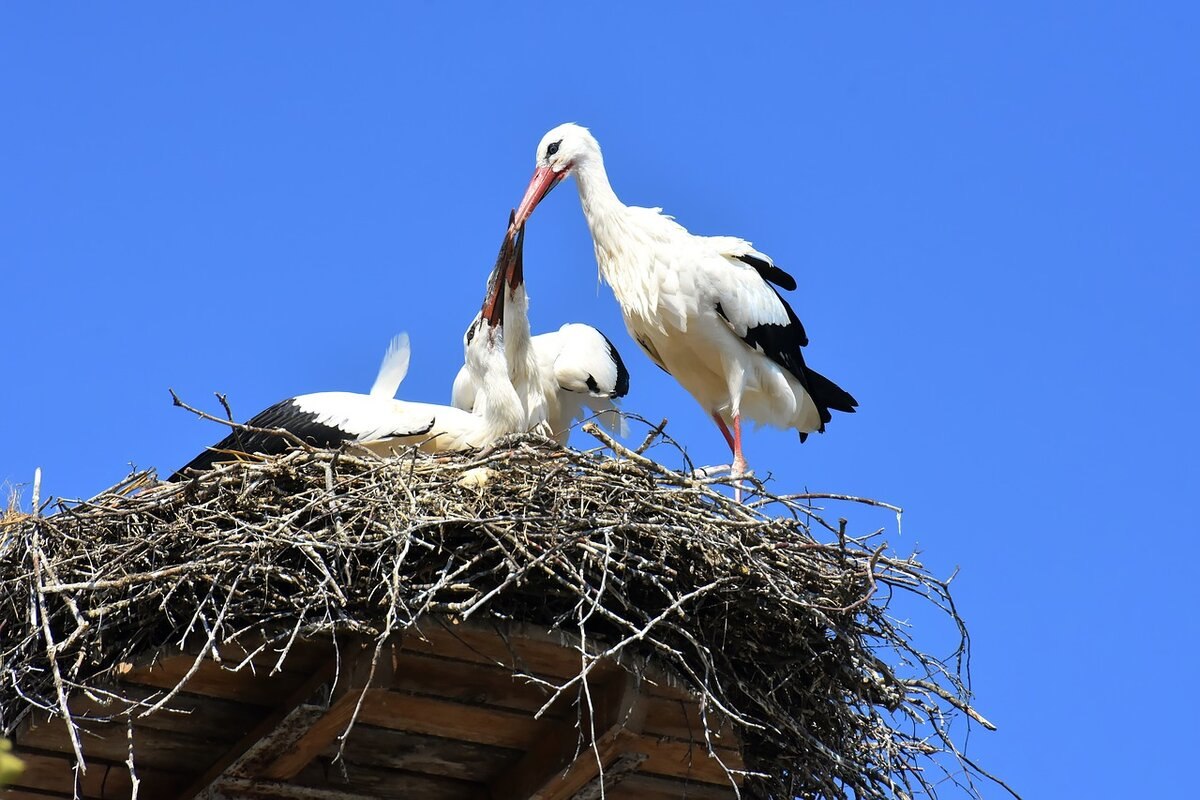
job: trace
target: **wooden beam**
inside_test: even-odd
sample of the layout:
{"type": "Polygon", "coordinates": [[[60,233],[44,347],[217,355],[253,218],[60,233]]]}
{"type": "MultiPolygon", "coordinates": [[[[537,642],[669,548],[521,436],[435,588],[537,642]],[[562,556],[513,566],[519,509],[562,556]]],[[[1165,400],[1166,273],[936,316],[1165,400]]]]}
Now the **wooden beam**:
{"type": "Polygon", "coordinates": [[[639,773],[630,775],[606,793],[607,800],[678,800],[683,797],[692,800],[735,800],[737,794],[731,785],[719,786],[671,779],[639,773]]]}
{"type": "Polygon", "coordinates": [[[495,708],[490,708],[434,698],[388,691],[374,691],[360,712],[359,720],[365,723],[391,729],[476,743],[523,750],[539,737],[552,730],[559,737],[571,729],[564,723],[537,720],[532,715],[495,708]]]}
{"type": "MultiPolygon", "coordinates": [[[[518,750],[418,734],[384,728],[358,722],[341,752],[346,763],[359,767],[374,767],[478,782],[488,780],[503,768],[521,756],[518,750]]],[[[322,754],[322,759],[332,759],[339,753],[339,743],[333,742],[322,754]]]]}
{"type": "Polygon", "coordinates": [[[290,781],[291,785],[351,792],[362,800],[409,800],[413,798],[420,800],[485,800],[487,788],[481,783],[391,769],[370,767],[354,763],[332,763],[325,759],[317,759],[290,781]]]}
{"type": "Polygon", "coordinates": [[[94,694],[77,693],[69,698],[69,707],[73,715],[81,717],[122,719],[127,712],[132,714],[138,727],[183,733],[194,738],[204,738],[227,742],[234,736],[249,730],[263,715],[262,707],[183,692],[176,693],[163,708],[146,717],[137,717],[139,713],[164,696],[165,690],[150,687],[119,683],[116,687],[102,687],[118,697],[98,693],[94,694]]]}
{"type": "Polygon", "coordinates": [[[298,774],[349,726],[360,703],[364,705],[370,702],[370,685],[390,685],[395,673],[395,653],[399,648],[399,640],[385,643],[376,660],[376,643],[367,639],[357,639],[337,681],[328,710],[282,753],[261,771],[259,777],[269,780],[285,781],[298,774]]]}
{"type": "Polygon", "coordinates": [[[276,798],[280,800],[364,800],[368,798],[419,798],[423,800],[457,800],[486,797],[482,784],[426,775],[345,764],[346,775],[342,774],[341,765],[332,765],[322,759],[309,764],[297,777],[285,782],[255,778],[230,778],[222,783],[221,788],[226,798],[276,798]]]}
{"type": "Polygon", "coordinates": [[[567,800],[603,773],[604,769],[629,750],[628,745],[643,728],[646,711],[640,683],[636,676],[622,670],[616,674],[590,690],[592,710],[583,709],[581,724],[585,732],[594,734],[594,741],[588,735],[582,748],[575,730],[566,736],[542,735],[518,762],[491,782],[493,800],[567,800]]]}
{"type": "MultiPolygon", "coordinates": [[[[695,698],[687,700],[673,699],[651,695],[647,703],[647,714],[644,732],[649,736],[704,742],[705,738],[705,719],[701,714],[698,702],[695,698]]],[[[710,734],[718,746],[737,748],[739,744],[732,725],[715,709],[710,709],[706,715],[708,724],[712,730],[710,734]]]]}
{"type": "Polygon", "coordinates": [[[288,730],[280,730],[282,723],[296,714],[297,710],[308,701],[319,688],[332,680],[338,665],[331,659],[315,671],[287,694],[277,706],[264,716],[215,761],[208,765],[179,796],[179,800],[189,800],[206,791],[220,778],[242,762],[253,748],[262,749],[264,740],[272,742],[288,730]]]}
{"type": "MultiPolygon", "coordinates": [[[[498,665],[511,671],[521,671],[550,678],[571,678],[579,673],[581,665],[580,638],[571,632],[523,623],[506,623],[475,621],[452,623],[441,617],[431,615],[422,618],[406,632],[405,650],[475,663],[498,665]]],[[[621,669],[641,674],[644,692],[650,696],[695,701],[695,694],[684,680],[643,658],[622,654],[614,661],[607,661],[593,670],[592,675],[599,679],[598,671],[621,669]]],[[[585,649],[591,657],[606,651],[608,644],[590,639],[585,649]]]]}
{"type": "Polygon", "coordinates": [[[645,754],[637,753],[626,753],[616,758],[612,763],[607,766],[602,775],[598,775],[574,795],[570,800],[605,800],[612,792],[615,787],[621,784],[635,772],[646,758],[645,754]]]}
{"type": "Polygon", "coordinates": [[[389,688],[437,696],[462,702],[495,706],[532,713],[538,710],[552,694],[549,688],[518,677],[509,668],[450,659],[404,651],[398,655],[396,674],[389,688]]]}
{"type": "Polygon", "coordinates": [[[211,659],[205,658],[196,666],[196,656],[187,654],[164,656],[150,666],[136,666],[126,663],[117,667],[117,677],[124,682],[173,690],[195,666],[195,671],[183,686],[183,691],[260,706],[276,707],[284,703],[296,688],[304,684],[307,676],[289,672],[268,676],[266,670],[255,671],[248,666],[236,672],[211,659]]]}
{"type": "MultiPolygon", "coordinates": [[[[17,790],[22,788],[29,793],[41,791],[43,797],[58,797],[69,798],[73,796],[75,785],[74,754],[22,750],[18,747],[17,752],[24,764],[24,771],[7,790],[0,788],[0,798],[18,797],[17,790]]],[[[79,776],[81,794],[87,798],[129,798],[132,792],[132,781],[126,764],[88,758],[88,771],[79,776]]],[[[143,797],[172,797],[187,776],[139,767],[136,772],[140,782],[140,792],[143,797]]]]}
{"type": "MultiPolygon", "coordinates": [[[[144,728],[135,724],[133,728],[135,767],[176,772],[188,777],[193,770],[219,756],[225,746],[219,743],[191,737],[181,733],[144,728]]],[[[85,760],[96,759],[122,765],[127,758],[129,750],[128,727],[125,721],[107,722],[76,718],[85,760]]],[[[73,750],[65,722],[59,716],[38,709],[31,712],[22,720],[13,736],[14,747],[19,749],[23,747],[72,754],[73,750]]]]}
{"type": "Polygon", "coordinates": [[[635,738],[629,746],[632,751],[645,753],[648,757],[641,767],[642,772],[721,786],[730,786],[730,778],[724,767],[733,770],[745,768],[739,751],[735,749],[715,748],[715,754],[720,757],[720,762],[708,754],[704,740],[691,742],[667,739],[657,739],[643,735],[635,738]]]}

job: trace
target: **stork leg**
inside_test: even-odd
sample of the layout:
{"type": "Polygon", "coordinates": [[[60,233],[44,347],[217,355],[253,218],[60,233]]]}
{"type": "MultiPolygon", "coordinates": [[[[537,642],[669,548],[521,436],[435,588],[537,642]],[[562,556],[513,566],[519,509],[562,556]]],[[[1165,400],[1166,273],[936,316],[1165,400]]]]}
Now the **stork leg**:
{"type": "Polygon", "coordinates": [[[734,413],[733,418],[733,435],[731,445],[734,457],[731,474],[737,480],[734,485],[736,503],[742,501],[742,484],[740,480],[748,474],[746,461],[742,452],[740,413],[734,413]]]}
{"type": "MultiPolygon", "coordinates": [[[[728,464],[723,464],[714,466],[700,467],[693,470],[693,476],[699,478],[710,478],[720,474],[731,472],[732,466],[728,464]]],[[[712,412],[711,417],[717,425],[721,432],[729,448],[733,453],[735,444],[734,438],[727,425],[718,413],[712,412]]]]}
{"type": "Polygon", "coordinates": [[[735,440],[728,427],[721,416],[714,412],[712,418],[719,428],[724,437],[731,452],[735,452],[735,440]]]}

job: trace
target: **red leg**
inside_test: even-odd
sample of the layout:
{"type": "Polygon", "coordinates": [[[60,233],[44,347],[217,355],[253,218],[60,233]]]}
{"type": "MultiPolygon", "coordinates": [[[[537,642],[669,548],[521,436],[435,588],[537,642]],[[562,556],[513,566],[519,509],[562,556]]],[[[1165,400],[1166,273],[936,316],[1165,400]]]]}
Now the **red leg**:
{"type": "Polygon", "coordinates": [[[733,441],[731,444],[734,456],[733,469],[733,474],[740,477],[746,473],[746,462],[742,452],[740,414],[735,414],[733,418],[733,441]]]}
{"type": "Polygon", "coordinates": [[[712,418],[716,423],[723,435],[732,453],[736,451],[734,436],[730,432],[728,427],[722,418],[717,413],[713,413],[712,418]]]}
{"type": "Polygon", "coordinates": [[[740,414],[734,414],[733,419],[733,441],[734,458],[732,466],[731,476],[735,478],[734,489],[734,497],[736,502],[742,502],[742,483],[739,479],[747,475],[747,465],[742,451],[741,436],[740,414]]]}

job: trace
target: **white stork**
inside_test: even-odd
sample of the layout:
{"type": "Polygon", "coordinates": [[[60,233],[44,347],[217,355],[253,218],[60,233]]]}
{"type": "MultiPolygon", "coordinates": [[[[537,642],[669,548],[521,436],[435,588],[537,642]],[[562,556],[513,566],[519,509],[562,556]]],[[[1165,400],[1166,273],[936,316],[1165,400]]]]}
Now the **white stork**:
{"type": "MultiPolygon", "coordinates": [[[[605,427],[624,436],[626,428],[615,401],[625,395],[629,388],[629,374],[617,350],[604,334],[592,326],[578,323],[567,323],[560,330],[531,337],[531,348],[537,359],[541,393],[546,402],[546,413],[552,436],[562,443],[566,442],[570,427],[575,421],[594,414],[605,427]]],[[[467,410],[473,410],[478,389],[465,364],[454,380],[451,405],[467,410]]]]}
{"type": "Polygon", "coordinates": [[[676,378],[716,421],[732,452],[734,477],[747,475],[742,447],[741,416],[762,424],[798,430],[802,442],[810,431],[823,431],[832,410],[852,412],[858,404],[851,395],[806,365],[800,349],[809,343],[798,317],[776,289],[795,290],[795,280],[742,238],[694,236],[659,209],[624,206],[609,184],[599,144],[586,128],[570,123],[555,127],[542,138],[535,155],[535,171],[516,214],[515,225],[522,226],[546,194],[568,175],[574,175],[602,277],[610,284],[622,310],[627,329],[653,362],[676,378]]]}
{"type": "MultiPolygon", "coordinates": [[[[425,451],[437,453],[485,447],[505,435],[525,430],[525,411],[509,377],[504,338],[505,294],[503,283],[515,264],[515,237],[507,234],[497,264],[489,279],[487,293],[482,309],[466,331],[464,339],[466,369],[480,389],[472,412],[448,406],[392,399],[407,371],[409,356],[407,335],[396,336],[388,350],[370,393],[328,392],[301,395],[283,400],[251,418],[247,424],[255,428],[285,430],[319,448],[349,445],[385,456],[404,446],[416,446],[425,451]]],[[[202,470],[243,453],[277,454],[286,450],[290,442],[278,435],[236,430],[219,443],[203,452],[172,476],[173,481],[185,477],[186,470],[202,470]]]]}
{"type": "MultiPolygon", "coordinates": [[[[506,300],[506,354],[512,381],[526,411],[526,429],[554,437],[565,444],[572,421],[583,416],[584,408],[591,408],[608,428],[622,432],[624,424],[612,401],[628,392],[629,375],[615,347],[597,329],[581,324],[566,324],[557,332],[531,337],[528,313],[529,304],[523,276],[523,225],[514,237],[515,263],[505,282],[506,300]]],[[[465,364],[456,376],[452,390],[452,406],[469,411],[476,405],[479,388],[465,364]]],[[[515,217],[510,215],[510,227],[515,217]]]]}

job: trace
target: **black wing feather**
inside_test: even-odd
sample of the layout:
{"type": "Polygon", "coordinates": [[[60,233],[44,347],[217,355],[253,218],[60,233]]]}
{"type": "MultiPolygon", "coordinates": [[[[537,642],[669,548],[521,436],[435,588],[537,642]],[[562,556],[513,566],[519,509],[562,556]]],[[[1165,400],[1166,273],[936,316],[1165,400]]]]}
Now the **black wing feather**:
{"type": "Polygon", "coordinates": [[[618,398],[622,398],[629,392],[630,378],[629,373],[619,353],[611,341],[603,333],[598,331],[606,343],[609,351],[609,355],[616,367],[616,380],[613,392],[609,397],[618,398]]]}
{"type": "Polygon", "coordinates": [[[796,280],[788,273],[767,261],[749,254],[733,256],[739,260],[753,267],[763,279],[791,292],[797,288],[796,280]]]}
{"type": "MultiPolygon", "coordinates": [[[[787,324],[768,323],[751,327],[740,337],[748,345],[758,350],[792,374],[809,395],[818,409],[821,421],[820,431],[832,418],[830,409],[851,413],[856,409],[857,402],[850,394],[822,375],[807,367],[801,349],[808,344],[808,338],[801,322],[788,302],[772,288],[785,310],[789,320],[787,324]]],[[[715,310],[728,323],[728,318],[719,302],[715,310]]],[[[807,439],[807,433],[800,433],[801,443],[807,439]]]]}
{"type": "MultiPolygon", "coordinates": [[[[317,447],[334,447],[353,440],[354,436],[348,432],[335,427],[319,423],[315,414],[303,411],[297,406],[294,398],[289,398],[273,405],[251,418],[246,424],[253,428],[284,429],[306,442],[317,447]]],[[[233,430],[228,436],[199,455],[171,476],[169,480],[176,481],[185,477],[184,472],[188,470],[210,470],[217,462],[230,460],[229,451],[251,454],[276,455],[285,452],[293,445],[287,438],[277,435],[253,431],[233,430]]]]}

